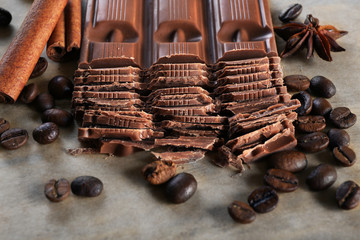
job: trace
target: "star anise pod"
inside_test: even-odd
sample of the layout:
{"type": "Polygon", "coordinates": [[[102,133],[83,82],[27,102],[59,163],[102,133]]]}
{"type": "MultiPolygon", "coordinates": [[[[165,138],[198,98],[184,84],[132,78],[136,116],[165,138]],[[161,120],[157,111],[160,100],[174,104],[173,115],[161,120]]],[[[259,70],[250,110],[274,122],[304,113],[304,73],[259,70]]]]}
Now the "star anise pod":
{"type": "Polygon", "coordinates": [[[299,50],[305,47],[307,48],[307,60],[313,55],[314,49],[319,56],[323,59],[327,61],[333,61],[329,51],[338,52],[346,50],[336,43],[336,39],[340,38],[348,33],[347,31],[341,31],[337,29],[333,26],[329,25],[319,26],[319,20],[311,15],[307,15],[306,19],[303,23],[299,23],[295,22],[289,23],[280,27],[274,27],[275,33],[279,35],[283,40],[287,41],[285,48],[279,56],[284,57],[284,58],[293,54],[299,50]]]}

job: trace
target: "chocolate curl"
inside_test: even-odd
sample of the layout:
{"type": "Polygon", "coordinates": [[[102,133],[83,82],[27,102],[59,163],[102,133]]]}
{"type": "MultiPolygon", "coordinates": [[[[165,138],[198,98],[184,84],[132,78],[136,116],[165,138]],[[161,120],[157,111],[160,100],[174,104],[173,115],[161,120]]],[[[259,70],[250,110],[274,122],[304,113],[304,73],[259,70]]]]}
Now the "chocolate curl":
{"type": "Polygon", "coordinates": [[[0,102],[14,103],[17,99],[28,80],[38,60],[66,5],[68,0],[35,0],[32,5],[18,32],[6,51],[0,63],[0,102]]]}
{"type": "Polygon", "coordinates": [[[74,50],[79,50],[81,42],[81,0],[69,0],[66,7],[57,24],[55,29],[50,38],[47,45],[47,56],[52,60],[58,62],[65,60],[65,56],[70,52],[74,50]]]}
{"type": "Polygon", "coordinates": [[[48,57],[52,60],[58,62],[62,60],[66,53],[65,42],[65,14],[63,11],[58,22],[48,42],[46,52],[48,57]]]}

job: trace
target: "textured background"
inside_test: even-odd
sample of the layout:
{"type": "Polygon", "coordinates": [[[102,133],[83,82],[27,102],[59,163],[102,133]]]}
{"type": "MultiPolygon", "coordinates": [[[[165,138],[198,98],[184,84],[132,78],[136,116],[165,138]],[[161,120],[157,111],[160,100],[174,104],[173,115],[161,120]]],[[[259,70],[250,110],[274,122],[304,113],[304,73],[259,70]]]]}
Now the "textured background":
{"type": "MultiPolygon", "coordinates": [[[[149,186],[142,178],[140,170],[151,159],[148,153],[139,153],[123,158],[95,155],[69,156],[65,151],[69,148],[78,147],[76,126],[61,129],[60,137],[55,143],[48,145],[39,145],[30,137],[28,143],[20,149],[15,151],[0,150],[0,239],[194,239],[357,239],[359,234],[360,208],[350,211],[343,211],[337,208],[334,198],[335,190],[342,182],[351,179],[360,184],[360,162],[349,168],[337,167],[338,179],[330,189],[320,192],[310,192],[304,182],[312,167],[320,163],[335,163],[329,151],[325,151],[315,154],[308,154],[309,167],[297,176],[301,179],[300,189],[292,193],[281,193],[278,207],[270,213],[257,215],[257,219],[252,224],[246,225],[236,224],[227,213],[227,205],[234,200],[246,201],[250,192],[263,184],[262,180],[266,167],[265,161],[254,164],[241,176],[234,176],[233,170],[217,168],[207,159],[179,168],[179,171],[188,171],[198,179],[198,190],[188,202],[180,205],[169,204],[165,201],[160,188],[149,186]],[[60,203],[48,202],[43,193],[44,184],[50,179],[65,177],[70,181],[81,175],[94,175],[104,182],[104,191],[99,197],[91,199],[80,198],[71,194],[69,198],[60,203]]],[[[359,90],[360,68],[359,64],[360,30],[357,24],[360,22],[360,2],[356,0],[302,0],[303,12],[298,20],[303,21],[309,12],[320,19],[320,24],[331,24],[341,29],[350,31],[348,35],[338,40],[339,44],[345,48],[346,52],[333,54],[333,62],[329,63],[322,60],[317,56],[306,61],[303,54],[297,57],[291,57],[282,61],[285,74],[304,74],[311,78],[316,75],[323,75],[333,80],[337,88],[337,94],[330,100],[333,107],[347,106],[360,117],[359,90]]],[[[0,104],[0,117],[4,117],[10,121],[12,127],[26,128],[31,135],[32,130],[40,124],[40,116],[35,110],[22,104],[8,105],[0,104]]],[[[0,31],[0,56],[2,56],[25,16],[32,0],[1,0],[0,6],[9,10],[13,16],[11,27],[0,31]]],[[[58,64],[50,61],[48,69],[43,76],[29,81],[38,83],[42,91],[46,91],[48,80],[56,75],[61,74],[71,77],[76,67],[76,63],[58,64]]],[[[271,8],[274,24],[279,26],[278,13],[294,1],[271,0],[271,8]]],[[[360,122],[348,130],[352,140],[351,146],[360,157],[360,122]]],[[[70,101],[57,101],[58,106],[69,109],[70,101]]],[[[278,40],[279,49],[283,49],[283,42],[278,40]]]]}

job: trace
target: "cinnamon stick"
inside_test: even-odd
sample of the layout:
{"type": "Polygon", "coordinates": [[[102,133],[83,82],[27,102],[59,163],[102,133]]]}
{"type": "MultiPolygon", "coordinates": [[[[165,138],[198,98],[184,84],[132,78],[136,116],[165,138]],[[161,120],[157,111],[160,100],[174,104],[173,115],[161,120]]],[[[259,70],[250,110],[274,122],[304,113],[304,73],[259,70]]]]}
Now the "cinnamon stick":
{"type": "Polygon", "coordinates": [[[18,97],[29,78],[39,58],[65,7],[68,0],[35,0],[32,5],[19,30],[0,61],[0,102],[14,103],[18,97]]]}
{"type": "Polygon", "coordinates": [[[66,7],[49,40],[47,46],[47,55],[50,59],[54,61],[59,62],[65,59],[65,55],[70,52],[80,49],[81,39],[81,0],[69,0],[66,7]]]}

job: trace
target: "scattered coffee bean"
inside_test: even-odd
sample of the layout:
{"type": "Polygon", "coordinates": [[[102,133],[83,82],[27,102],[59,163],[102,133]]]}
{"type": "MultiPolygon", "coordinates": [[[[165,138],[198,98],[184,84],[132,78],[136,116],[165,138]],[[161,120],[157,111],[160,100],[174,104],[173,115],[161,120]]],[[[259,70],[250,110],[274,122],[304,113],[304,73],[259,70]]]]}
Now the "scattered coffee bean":
{"type": "Polygon", "coordinates": [[[58,125],[58,126],[62,126],[64,127],[69,126],[73,124],[73,117],[71,113],[67,111],[61,109],[51,108],[53,109],[48,109],[42,113],[42,118],[41,116],[42,122],[52,122],[58,125]]]}
{"type": "Polygon", "coordinates": [[[356,161],[356,155],[354,151],[350,148],[346,146],[341,146],[339,147],[335,147],[332,152],[335,159],[344,166],[346,166],[346,167],[354,165],[356,161]]]}
{"type": "Polygon", "coordinates": [[[318,116],[308,115],[306,116],[299,116],[297,120],[295,122],[296,128],[302,132],[310,133],[315,132],[319,132],[326,128],[326,121],[324,117],[319,115],[318,116]]]}
{"type": "Polygon", "coordinates": [[[0,27],[5,27],[9,25],[12,19],[12,16],[9,11],[6,10],[0,7],[0,27]]]}
{"type": "Polygon", "coordinates": [[[62,178],[58,180],[52,179],[47,183],[45,185],[44,191],[45,195],[50,201],[54,202],[58,202],[62,201],[68,197],[70,193],[70,184],[66,179],[62,178]]]}
{"type": "Polygon", "coordinates": [[[92,176],[80,176],[73,180],[71,184],[71,189],[74,194],[79,196],[90,197],[95,197],[101,194],[101,193],[103,189],[103,184],[100,179],[97,178],[92,176]]]}
{"type": "Polygon", "coordinates": [[[40,93],[36,98],[34,102],[35,102],[35,105],[38,111],[43,112],[48,109],[54,108],[55,104],[54,98],[48,93],[40,93]]]}
{"type": "Polygon", "coordinates": [[[31,72],[30,78],[35,78],[42,75],[46,70],[48,66],[48,62],[47,62],[46,58],[42,57],[40,57],[34,69],[33,70],[32,74],[31,72]]]}
{"type": "Polygon", "coordinates": [[[327,135],[325,133],[321,132],[314,132],[316,133],[312,133],[304,135],[298,138],[298,142],[297,147],[306,152],[312,153],[321,151],[327,147],[329,143],[329,139],[327,135]]]}
{"type": "Polygon", "coordinates": [[[312,109],[312,98],[310,94],[304,91],[302,91],[300,92],[295,94],[290,98],[293,99],[297,99],[300,101],[301,105],[300,107],[295,110],[298,114],[302,116],[302,115],[306,115],[310,113],[312,109]]]}
{"type": "Polygon", "coordinates": [[[148,164],[142,169],[142,173],[145,179],[152,184],[156,185],[161,184],[166,182],[176,174],[176,165],[171,161],[165,161],[157,160],[159,161],[155,161],[148,164]]]}
{"type": "Polygon", "coordinates": [[[182,203],[186,201],[191,198],[194,194],[197,188],[197,182],[193,175],[192,175],[188,173],[180,173],[175,176],[168,181],[166,185],[165,190],[167,196],[170,201],[174,203],[182,203]]]}
{"type": "Polygon", "coordinates": [[[306,168],[307,164],[307,160],[306,155],[302,152],[294,150],[288,150],[290,151],[285,151],[279,152],[272,154],[269,158],[270,163],[273,168],[282,169],[291,172],[299,172],[306,168]]]}
{"type": "Polygon", "coordinates": [[[307,176],[306,182],[311,190],[323,190],[329,188],[336,181],[337,177],[337,173],[334,167],[328,164],[320,164],[312,171],[308,177],[307,176]]]}
{"type": "Polygon", "coordinates": [[[284,83],[289,91],[304,91],[308,89],[310,85],[310,81],[309,78],[303,75],[289,75],[285,77],[284,78],[284,83]]]}
{"type": "Polygon", "coordinates": [[[256,218],[256,214],[254,210],[247,204],[243,202],[237,201],[233,201],[228,207],[228,211],[230,216],[236,221],[244,224],[253,222],[256,218]]]}
{"type": "Polygon", "coordinates": [[[329,146],[332,150],[335,147],[344,146],[348,146],[350,143],[350,135],[343,129],[331,128],[328,132],[327,134],[329,138],[329,146]]]}
{"type": "Polygon", "coordinates": [[[278,201],[278,196],[275,190],[272,188],[268,186],[264,186],[256,189],[249,195],[248,200],[249,205],[257,212],[260,213],[264,213],[269,212],[275,209],[277,205],[278,201]]]}
{"type": "Polygon", "coordinates": [[[24,103],[27,104],[28,104],[34,101],[38,95],[39,94],[39,90],[37,85],[35,83],[31,83],[31,84],[26,85],[22,91],[19,97],[19,100],[24,103]]]}
{"type": "Polygon", "coordinates": [[[292,173],[281,169],[277,169],[273,168],[274,169],[269,169],[266,173],[264,177],[265,183],[272,187],[277,191],[286,192],[290,192],[295,191],[298,187],[299,182],[297,177],[292,173]]]}
{"type": "Polygon", "coordinates": [[[290,5],[288,8],[281,12],[280,16],[279,14],[279,19],[283,22],[285,23],[295,19],[301,14],[302,10],[302,5],[297,3],[290,5]]]}
{"type": "Polygon", "coordinates": [[[2,133],[0,137],[0,145],[9,150],[11,150],[18,149],[26,143],[28,139],[28,134],[26,130],[17,128],[12,128],[2,133]]]}
{"type": "Polygon", "coordinates": [[[356,123],[357,119],[357,116],[351,112],[349,108],[345,107],[337,107],[330,112],[329,118],[330,120],[336,127],[341,128],[348,128],[352,126],[356,123]]]}
{"type": "Polygon", "coordinates": [[[311,92],[321,97],[328,98],[330,98],[336,94],[336,88],[332,81],[322,76],[314,76],[310,81],[310,88],[311,92]]]}
{"type": "Polygon", "coordinates": [[[50,94],[56,99],[71,98],[72,96],[72,92],[74,87],[73,84],[70,79],[64,76],[55,76],[55,77],[51,79],[48,85],[48,89],[50,94]]]}
{"type": "Polygon", "coordinates": [[[0,118],[0,137],[2,133],[6,131],[10,128],[10,124],[6,119],[0,118]]]}
{"type": "Polygon", "coordinates": [[[354,182],[350,180],[343,183],[342,183],[336,191],[336,200],[340,208],[348,210],[355,208],[359,205],[360,201],[360,187],[354,182]]]}
{"type": "Polygon", "coordinates": [[[58,138],[59,134],[59,130],[58,126],[55,123],[49,122],[41,124],[39,127],[38,127],[33,130],[33,136],[34,140],[41,144],[49,144],[53,142],[58,138]]]}
{"type": "Polygon", "coordinates": [[[328,101],[324,98],[316,98],[313,100],[312,111],[311,113],[314,115],[319,115],[327,117],[330,112],[331,112],[332,108],[332,107],[329,101],[328,101]]]}

